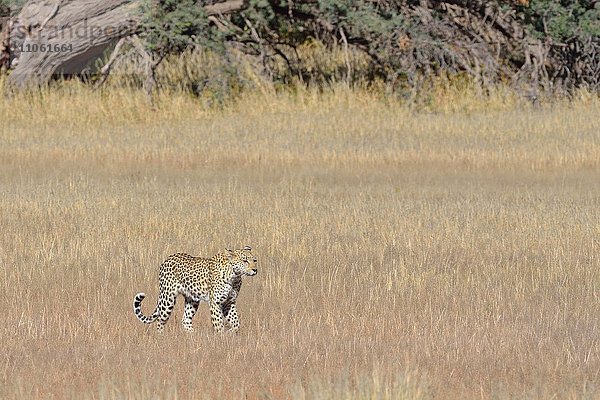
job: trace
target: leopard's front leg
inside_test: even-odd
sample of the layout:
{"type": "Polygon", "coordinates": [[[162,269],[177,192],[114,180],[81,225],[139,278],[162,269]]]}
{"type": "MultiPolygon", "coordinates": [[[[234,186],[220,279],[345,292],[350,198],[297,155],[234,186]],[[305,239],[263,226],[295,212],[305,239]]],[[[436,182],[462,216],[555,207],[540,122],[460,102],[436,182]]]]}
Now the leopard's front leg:
{"type": "Polygon", "coordinates": [[[216,300],[210,299],[210,306],[211,320],[215,331],[219,333],[224,331],[224,316],[221,304],[216,300]]]}
{"type": "Polygon", "coordinates": [[[229,285],[223,285],[218,287],[214,288],[210,296],[210,306],[211,320],[214,328],[216,332],[224,332],[224,314],[223,305],[227,302],[229,293],[231,288],[229,285]]]}
{"type": "Polygon", "coordinates": [[[240,324],[236,304],[234,301],[229,301],[224,305],[223,310],[225,318],[230,327],[230,331],[235,332],[239,329],[240,324]]]}

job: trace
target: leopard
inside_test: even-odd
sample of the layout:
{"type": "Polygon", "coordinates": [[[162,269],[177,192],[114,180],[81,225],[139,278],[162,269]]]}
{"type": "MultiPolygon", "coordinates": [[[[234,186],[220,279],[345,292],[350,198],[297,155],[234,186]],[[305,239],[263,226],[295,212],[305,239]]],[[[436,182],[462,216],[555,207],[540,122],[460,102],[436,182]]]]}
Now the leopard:
{"type": "Polygon", "coordinates": [[[196,313],[201,302],[208,302],[210,311],[212,325],[215,332],[220,333],[224,332],[227,324],[230,332],[237,332],[240,326],[240,321],[236,303],[242,284],[242,277],[256,275],[258,271],[257,264],[258,260],[253,254],[250,246],[246,246],[241,249],[235,250],[227,249],[209,258],[192,256],[186,253],[177,253],[166,258],[159,267],[159,294],[155,311],[149,316],[144,315],[141,309],[141,303],[147,295],[142,292],[135,295],[133,306],[136,317],[142,322],[146,324],[156,323],[157,332],[162,332],[173,311],[178,296],[183,295],[185,299],[184,314],[182,321],[183,328],[187,331],[193,332],[192,320],[196,313]]]}

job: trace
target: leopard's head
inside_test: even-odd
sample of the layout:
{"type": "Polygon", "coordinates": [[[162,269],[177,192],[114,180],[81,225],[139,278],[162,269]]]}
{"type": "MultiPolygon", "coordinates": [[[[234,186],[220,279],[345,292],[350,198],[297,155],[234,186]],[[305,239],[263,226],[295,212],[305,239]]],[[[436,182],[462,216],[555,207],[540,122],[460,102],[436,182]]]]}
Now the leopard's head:
{"type": "Polygon", "coordinates": [[[246,246],[242,249],[238,250],[233,250],[227,249],[226,252],[229,261],[233,266],[233,271],[236,275],[241,276],[245,275],[252,276],[257,275],[257,258],[252,254],[250,246],[246,246]]]}

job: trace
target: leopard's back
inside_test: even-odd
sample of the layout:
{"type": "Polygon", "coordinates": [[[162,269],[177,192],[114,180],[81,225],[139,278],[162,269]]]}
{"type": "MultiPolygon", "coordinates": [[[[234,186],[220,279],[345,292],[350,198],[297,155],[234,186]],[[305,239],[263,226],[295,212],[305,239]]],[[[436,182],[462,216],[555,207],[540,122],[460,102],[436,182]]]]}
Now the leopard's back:
{"type": "Polygon", "coordinates": [[[198,301],[208,301],[209,282],[213,263],[212,259],[201,257],[197,257],[184,253],[178,253],[170,256],[161,264],[159,275],[159,284],[161,289],[174,290],[183,294],[187,297],[198,298],[198,301]]]}

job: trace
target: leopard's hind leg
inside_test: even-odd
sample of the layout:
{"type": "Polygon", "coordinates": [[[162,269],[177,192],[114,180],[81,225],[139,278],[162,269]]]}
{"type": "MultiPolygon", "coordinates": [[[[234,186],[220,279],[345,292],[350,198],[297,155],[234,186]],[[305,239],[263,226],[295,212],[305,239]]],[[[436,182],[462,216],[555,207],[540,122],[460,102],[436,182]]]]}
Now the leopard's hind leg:
{"type": "Polygon", "coordinates": [[[177,291],[172,290],[161,292],[159,303],[157,309],[158,313],[157,322],[157,331],[161,332],[164,330],[164,326],[169,319],[172,313],[176,303],[177,291]]]}
{"type": "Polygon", "coordinates": [[[193,331],[192,320],[198,309],[200,302],[195,300],[191,298],[186,297],[185,302],[184,312],[184,316],[182,322],[184,329],[188,331],[193,331]]]}

